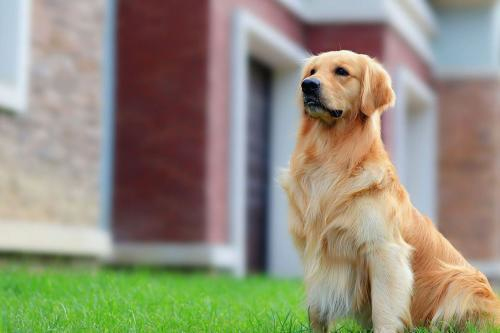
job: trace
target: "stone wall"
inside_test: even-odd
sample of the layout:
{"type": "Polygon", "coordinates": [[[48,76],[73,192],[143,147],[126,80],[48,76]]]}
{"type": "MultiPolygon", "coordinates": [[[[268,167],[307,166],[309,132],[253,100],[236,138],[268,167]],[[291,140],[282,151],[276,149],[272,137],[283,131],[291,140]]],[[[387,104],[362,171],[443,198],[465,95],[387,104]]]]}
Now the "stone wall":
{"type": "Polygon", "coordinates": [[[28,109],[25,113],[18,114],[0,113],[0,221],[19,221],[94,225],[98,224],[99,206],[99,161],[101,132],[102,48],[105,0],[68,1],[64,0],[32,0],[31,32],[28,109]]]}

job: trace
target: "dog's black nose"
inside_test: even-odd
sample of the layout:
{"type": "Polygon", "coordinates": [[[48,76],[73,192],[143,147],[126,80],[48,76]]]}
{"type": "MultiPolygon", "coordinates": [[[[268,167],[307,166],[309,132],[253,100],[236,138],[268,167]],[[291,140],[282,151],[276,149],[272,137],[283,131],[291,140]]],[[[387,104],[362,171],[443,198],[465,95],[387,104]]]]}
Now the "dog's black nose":
{"type": "Polygon", "coordinates": [[[320,84],[320,80],[316,78],[312,77],[303,80],[301,86],[303,93],[307,95],[313,95],[318,93],[319,92],[320,84]]]}

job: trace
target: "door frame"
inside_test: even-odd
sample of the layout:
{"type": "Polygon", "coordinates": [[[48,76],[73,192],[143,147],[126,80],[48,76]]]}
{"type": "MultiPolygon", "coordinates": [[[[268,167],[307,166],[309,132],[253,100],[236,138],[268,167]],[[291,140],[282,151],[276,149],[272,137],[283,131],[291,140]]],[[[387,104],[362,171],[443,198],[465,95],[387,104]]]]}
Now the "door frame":
{"type": "MultiPolygon", "coordinates": [[[[230,129],[229,168],[230,172],[229,181],[229,200],[230,242],[235,255],[233,266],[233,272],[238,276],[245,276],[247,266],[246,257],[246,218],[245,214],[246,202],[246,172],[247,158],[246,154],[247,124],[248,60],[251,55],[270,67],[273,71],[273,87],[275,86],[274,73],[281,72],[297,74],[304,60],[309,56],[306,51],[282,34],[249,12],[242,9],[235,11],[233,19],[233,32],[231,44],[231,79],[232,87],[230,105],[230,129]]],[[[275,92],[273,88],[273,98],[283,99],[286,104],[290,98],[294,103],[295,88],[275,92]]],[[[277,103],[272,102],[271,113],[275,113],[277,103]]],[[[269,175],[274,175],[273,169],[269,175]]],[[[275,133],[270,133],[272,138],[275,133]]],[[[271,159],[273,153],[271,148],[271,159]]],[[[271,219],[268,224],[272,224],[271,219]]],[[[271,211],[270,216],[274,215],[271,211]]]]}
{"type": "Polygon", "coordinates": [[[425,144],[429,147],[429,151],[426,157],[425,163],[430,166],[421,182],[427,182],[427,187],[431,190],[427,194],[429,202],[427,210],[422,212],[431,218],[437,224],[437,202],[438,198],[437,191],[437,149],[438,145],[437,128],[437,97],[434,91],[415,73],[409,68],[405,66],[401,66],[397,72],[396,90],[397,98],[394,118],[395,122],[394,149],[394,162],[401,180],[403,184],[408,184],[410,175],[406,147],[409,139],[408,121],[410,111],[409,102],[418,103],[419,110],[422,114],[418,121],[419,121],[426,132],[419,135],[419,140],[423,140],[425,144]]]}

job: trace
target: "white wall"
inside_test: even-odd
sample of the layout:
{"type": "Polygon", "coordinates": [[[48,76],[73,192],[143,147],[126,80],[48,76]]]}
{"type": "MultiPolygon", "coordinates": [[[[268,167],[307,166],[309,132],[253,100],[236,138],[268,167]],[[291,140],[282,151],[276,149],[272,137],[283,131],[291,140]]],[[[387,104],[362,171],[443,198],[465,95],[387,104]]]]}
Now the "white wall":
{"type": "Polygon", "coordinates": [[[269,242],[268,246],[269,252],[268,260],[270,274],[280,276],[296,276],[301,274],[302,270],[300,261],[288,231],[288,204],[286,196],[276,180],[281,169],[287,166],[291,154],[295,146],[296,134],[300,118],[300,114],[298,110],[296,94],[300,77],[300,70],[279,70],[275,72],[273,80],[271,127],[271,143],[270,174],[272,178],[269,191],[270,204],[269,213],[269,242]]]}
{"type": "Polygon", "coordinates": [[[462,72],[485,71],[491,68],[498,65],[498,47],[499,43],[498,36],[498,11],[494,7],[480,6],[482,7],[450,8],[441,8],[437,9],[436,14],[439,22],[440,32],[433,41],[433,49],[435,54],[438,71],[446,72],[451,71],[462,72]]]}
{"type": "Polygon", "coordinates": [[[436,204],[437,197],[436,192],[436,171],[437,167],[436,162],[436,148],[437,144],[433,119],[434,117],[432,108],[427,104],[422,103],[417,99],[410,98],[407,102],[406,109],[407,114],[406,121],[407,136],[405,149],[406,167],[405,179],[403,181],[410,195],[413,204],[424,214],[428,216],[437,223],[436,204]]]}
{"type": "Polygon", "coordinates": [[[401,181],[406,188],[415,207],[437,223],[437,144],[437,129],[436,98],[432,90],[409,69],[404,67],[399,69],[396,78],[396,89],[397,99],[395,111],[395,140],[394,161],[401,181]]]}
{"type": "MultiPolygon", "coordinates": [[[[286,166],[295,142],[295,135],[299,114],[298,109],[295,103],[299,69],[308,55],[303,49],[264,21],[247,11],[236,11],[234,20],[231,61],[232,61],[231,73],[232,89],[231,106],[230,171],[229,194],[229,212],[231,232],[231,243],[234,253],[234,272],[238,275],[244,275],[246,271],[246,216],[245,212],[246,202],[246,168],[247,126],[248,58],[253,56],[271,68],[274,72],[272,98],[272,107],[270,175],[275,179],[277,170],[286,166]]],[[[275,275],[297,275],[300,271],[300,266],[288,232],[287,223],[288,212],[286,199],[276,182],[272,181],[269,186],[271,202],[269,211],[268,258],[270,272],[275,275]]]]}

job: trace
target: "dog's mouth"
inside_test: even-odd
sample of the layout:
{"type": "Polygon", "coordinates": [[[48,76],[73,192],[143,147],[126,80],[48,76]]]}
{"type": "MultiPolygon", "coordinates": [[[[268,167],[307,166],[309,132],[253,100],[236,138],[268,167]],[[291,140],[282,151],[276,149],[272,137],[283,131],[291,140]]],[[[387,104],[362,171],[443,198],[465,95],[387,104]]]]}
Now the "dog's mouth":
{"type": "Polygon", "coordinates": [[[304,97],[304,105],[306,110],[309,115],[315,118],[321,118],[321,115],[327,114],[333,118],[339,118],[343,115],[343,110],[337,109],[331,109],[325,106],[318,98],[304,97]]]}

